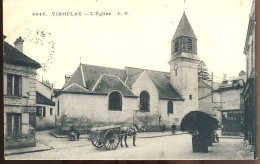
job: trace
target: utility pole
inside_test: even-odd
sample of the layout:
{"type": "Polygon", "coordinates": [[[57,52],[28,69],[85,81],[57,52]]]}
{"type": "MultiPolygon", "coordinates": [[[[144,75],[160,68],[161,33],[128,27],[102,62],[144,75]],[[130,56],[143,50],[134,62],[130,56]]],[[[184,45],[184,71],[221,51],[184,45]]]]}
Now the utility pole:
{"type": "MultiPolygon", "coordinates": [[[[213,73],[212,71],[211,78],[211,87],[214,88],[213,85],[213,73]]],[[[213,104],[213,92],[211,90],[211,94],[212,102],[213,104]]]]}

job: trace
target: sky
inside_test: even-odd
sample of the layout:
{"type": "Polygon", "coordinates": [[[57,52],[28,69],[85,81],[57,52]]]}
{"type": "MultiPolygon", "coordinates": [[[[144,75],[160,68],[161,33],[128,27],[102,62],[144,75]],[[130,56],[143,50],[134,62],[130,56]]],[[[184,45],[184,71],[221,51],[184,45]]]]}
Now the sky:
{"type": "Polygon", "coordinates": [[[117,68],[123,68],[126,66],[170,72],[170,67],[168,63],[171,53],[171,41],[182,15],[184,10],[197,38],[198,49],[197,52],[199,58],[205,62],[210,73],[213,72],[215,77],[213,81],[221,81],[224,73],[229,77],[237,76],[240,71],[245,69],[246,64],[245,57],[243,53],[252,2],[252,0],[186,0],[185,5],[183,0],[62,0],[3,0],[3,33],[8,37],[4,40],[12,45],[20,35],[25,41],[23,51],[26,55],[41,63],[46,70],[38,69],[38,79],[55,82],[55,88],[61,88],[65,82],[65,75],[72,75],[80,63],[94,65],[117,68]],[[60,12],[71,12],[74,16],[56,16],[60,12]],[[97,16],[96,12],[103,13],[101,12],[111,13],[111,15],[97,16]],[[81,11],[81,16],[75,16],[75,13],[79,15],[81,11]],[[122,15],[117,15],[119,11],[122,15]]]}

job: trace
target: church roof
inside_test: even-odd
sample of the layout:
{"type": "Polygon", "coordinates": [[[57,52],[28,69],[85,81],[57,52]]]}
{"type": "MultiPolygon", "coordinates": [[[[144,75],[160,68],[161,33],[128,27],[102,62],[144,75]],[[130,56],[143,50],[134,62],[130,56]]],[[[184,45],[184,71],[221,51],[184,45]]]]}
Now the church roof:
{"type": "Polygon", "coordinates": [[[72,84],[63,89],[62,91],[69,92],[85,93],[89,93],[89,91],[81,86],[75,83],[72,84]]]}
{"type": "Polygon", "coordinates": [[[185,13],[186,12],[184,12],[182,17],[180,21],[176,31],[175,32],[174,36],[172,40],[174,40],[179,37],[181,36],[185,36],[190,37],[196,39],[197,39],[197,38],[191,26],[185,13]]]}
{"type": "Polygon", "coordinates": [[[41,66],[38,62],[30,58],[12,46],[6,42],[4,40],[3,49],[3,55],[4,53],[3,61],[6,62],[13,64],[18,64],[22,65],[31,66],[35,68],[40,68],[41,66]]]}
{"type": "Polygon", "coordinates": [[[85,64],[80,64],[72,76],[64,86],[62,92],[74,92],[90,94],[106,94],[113,90],[118,90],[126,97],[136,97],[131,89],[134,84],[144,71],[146,71],[153,82],[159,91],[159,99],[183,100],[183,99],[176,89],[170,84],[170,73],[137,68],[127,67],[124,69],[120,69],[98,66],[91,65],[85,64]]]}
{"type": "Polygon", "coordinates": [[[136,97],[129,87],[121,80],[118,76],[114,75],[103,74],[99,79],[93,88],[93,91],[98,92],[105,93],[109,93],[110,91],[117,90],[121,91],[124,97],[136,97]]]}
{"type": "Polygon", "coordinates": [[[136,68],[128,67],[126,67],[127,72],[129,72],[128,78],[126,82],[127,86],[128,84],[131,88],[133,85],[141,75],[141,73],[145,71],[149,76],[152,81],[157,88],[159,92],[159,98],[162,99],[163,99],[182,100],[184,100],[183,99],[177,90],[178,89],[173,88],[171,84],[170,83],[170,73],[168,72],[164,72],[152,70],[136,68]]]}

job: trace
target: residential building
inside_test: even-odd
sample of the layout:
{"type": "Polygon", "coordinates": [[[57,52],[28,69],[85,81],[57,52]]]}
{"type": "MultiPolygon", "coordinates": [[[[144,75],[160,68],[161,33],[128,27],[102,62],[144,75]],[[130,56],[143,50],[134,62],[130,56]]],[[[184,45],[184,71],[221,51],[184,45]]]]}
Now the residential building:
{"type": "Polygon", "coordinates": [[[55,103],[53,99],[53,85],[51,84],[47,81],[37,81],[36,84],[36,107],[37,105],[36,112],[36,129],[39,130],[51,129],[55,127],[55,118],[56,108],[55,103]]]}
{"type": "Polygon", "coordinates": [[[4,97],[4,141],[5,149],[11,149],[25,147],[36,146],[35,138],[36,118],[36,70],[41,67],[39,63],[28,57],[23,53],[23,44],[24,40],[20,37],[14,42],[15,47],[4,41],[3,54],[3,79],[4,89],[3,93],[4,97]]]}
{"type": "Polygon", "coordinates": [[[255,28],[256,21],[255,20],[255,0],[254,0],[252,4],[251,12],[249,16],[249,22],[248,27],[245,44],[244,49],[244,53],[246,57],[246,76],[247,78],[245,86],[243,92],[244,105],[245,111],[244,134],[244,138],[248,145],[252,146],[252,151],[253,149],[255,157],[256,159],[257,141],[257,108],[256,102],[257,104],[256,93],[256,54],[255,43],[256,39],[255,28]]]}
{"type": "Polygon", "coordinates": [[[217,111],[218,111],[217,118],[222,126],[222,135],[242,135],[243,123],[244,117],[244,113],[243,100],[241,95],[244,87],[244,83],[243,79],[237,79],[230,81],[224,80],[217,90],[214,91],[215,94],[219,94],[220,100],[220,109],[219,107],[217,111]]]}

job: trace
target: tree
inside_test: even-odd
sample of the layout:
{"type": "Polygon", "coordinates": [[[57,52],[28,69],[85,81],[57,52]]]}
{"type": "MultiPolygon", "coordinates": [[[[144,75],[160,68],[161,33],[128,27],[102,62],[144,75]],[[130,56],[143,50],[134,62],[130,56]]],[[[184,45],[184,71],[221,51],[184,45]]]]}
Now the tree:
{"type": "Polygon", "coordinates": [[[204,80],[210,80],[209,73],[208,74],[208,69],[204,61],[201,60],[199,63],[198,68],[198,77],[204,80]]]}

